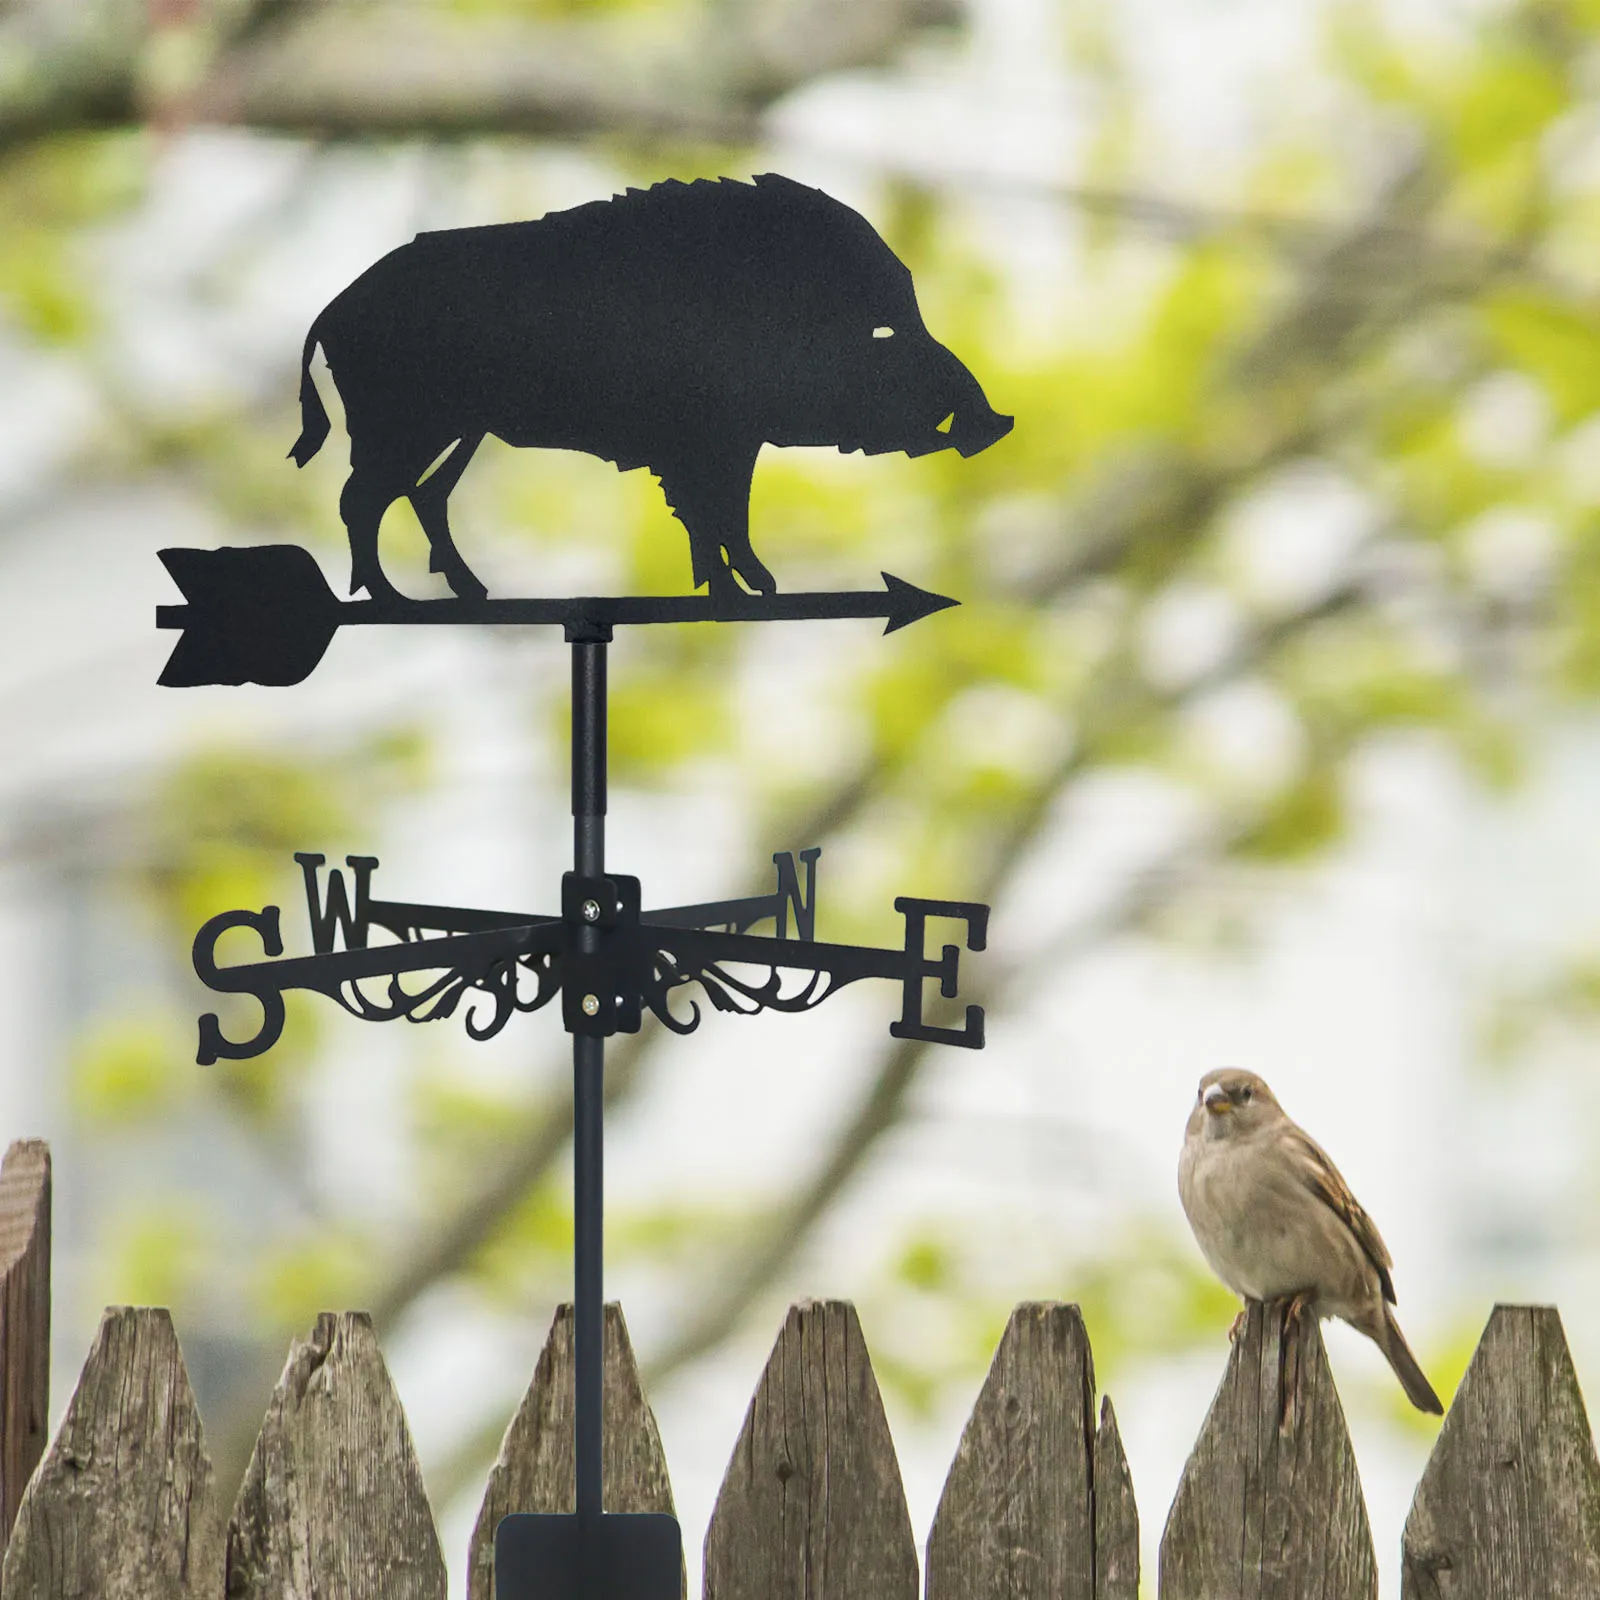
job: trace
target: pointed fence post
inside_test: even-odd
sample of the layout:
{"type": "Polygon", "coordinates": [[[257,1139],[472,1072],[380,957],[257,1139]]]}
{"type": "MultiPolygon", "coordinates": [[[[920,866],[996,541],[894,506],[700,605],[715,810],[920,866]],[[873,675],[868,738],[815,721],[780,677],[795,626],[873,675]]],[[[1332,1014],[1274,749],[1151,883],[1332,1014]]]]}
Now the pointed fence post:
{"type": "Polygon", "coordinates": [[[107,1309],[58,1433],[26,1489],[0,1577],[0,1592],[9,1600],[218,1600],[223,1592],[221,1512],[198,1413],[169,1314],[161,1309],[107,1309]]]}
{"type": "Polygon", "coordinates": [[[726,1472],[705,1540],[704,1600],[917,1600],[919,1568],[895,1452],[855,1310],[848,1301],[805,1302],[791,1308],[754,1396],[726,1472]]]}
{"type": "Polygon", "coordinates": [[[1136,1600],[1138,1583],[1137,1513],[1109,1399],[1097,1432],[1092,1354],[1078,1307],[1055,1303],[1023,1303],[1014,1309],[965,1429],[942,1493],[927,1546],[926,1600],[1136,1600]]]}
{"type": "Polygon", "coordinates": [[[47,1440],[49,1396],[51,1225],[51,1170],[48,1146],[41,1140],[12,1142],[0,1167],[0,1552],[2,1556],[27,1483],[41,1457],[47,1440]]]}
{"type": "Polygon", "coordinates": [[[1402,1600],[1589,1600],[1600,1594],[1600,1464],[1559,1314],[1555,1307],[1496,1306],[1454,1399],[1416,1493],[1404,1532],[1402,1600]]]}
{"type": "MultiPolygon", "coordinates": [[[[503,1516],[513,1513],[570,1513],[574,1511],[574,1329],[572,1304],[558,1307],[528,1390],[504,1435],[469,1544],[467,1600],[492,1600],[495,1529],[503,1516]]],[[[646,1400],[628,1332],[619,1304],[607,1303],[604,1318],[604,1430],[602,1444],[603,1499],[606,1512],[675,1514],[668,1470],[654,1416],[646,1400]]]]}
{"type": "Polygon", "coordinates": [[[1377,1600],[1377,1573],[1368,1520],[1349,1436],[1315,1319],[1302,1318],[1294,1346],[1281,1336],[1281,1306],[1250,1303],[1242,1332],[1232,1349],[1224,1377],[1183,1474],[1161,1541],[1159,1595],[1166,1600],[1377,1600]],[[1293,1351],[1298,1369],[1287,1425],[1281,1425],[1285,1357],[1293,1351]]]}
{"type": "Polygon", "coordinates": [[[227,1531],[227,1600],[304,1600],[325,1595],[345,1600],[445,1600],[447,1585],[444,1561],[407,1424],[366,1313],[321,1313],[309,1341],[295,1341],[262,1425],[227,1531]]]}
{"type": "Polygon", "coordinates": [[[1139,1521],[1131,1477],[1110,1396],[1102,1399],[1099,1424],[1094,1439],[1093,1478],[1095,1501],[1095,1600],[1138,1600],[1140,1586],[1139,1521]]]}

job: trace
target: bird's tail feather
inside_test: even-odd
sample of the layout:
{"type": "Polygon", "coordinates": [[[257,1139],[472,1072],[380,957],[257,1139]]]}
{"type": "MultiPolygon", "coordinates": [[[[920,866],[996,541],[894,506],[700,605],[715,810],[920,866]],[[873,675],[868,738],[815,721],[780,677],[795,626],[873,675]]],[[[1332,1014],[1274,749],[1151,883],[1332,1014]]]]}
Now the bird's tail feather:
{"type": "Polygon", "coordinates": [[[1420,1411],[1442,1416],[1444,1407],[1405,1340],[1391,1306],[1384,1307],[1382,1333],[1376,1340],[1396,1375],[1411,1403],[1420,1411]]]}

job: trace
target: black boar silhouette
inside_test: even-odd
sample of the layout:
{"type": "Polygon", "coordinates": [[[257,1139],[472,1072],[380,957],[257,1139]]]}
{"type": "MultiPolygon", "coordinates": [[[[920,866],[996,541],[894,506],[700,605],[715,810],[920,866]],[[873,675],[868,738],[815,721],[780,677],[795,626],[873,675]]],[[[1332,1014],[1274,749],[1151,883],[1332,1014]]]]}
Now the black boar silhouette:
{"type": "Polygon", "coordinates": [[[649,466],[689,535],[694,588],[708,583],[714,600],[777,589],[749,542],[749,490],[760,445],[834,445],[844,452],[921,454],[948,447],[974,455],[1011,430],[964,365],[925,330],[909,272],[861,215],[821,192],[771,173],[753,181],[671,181],[527,222],[425,233],[376,262],[320,312],[305,339],[300,392],[302,431],[290,454],[303,467],[326,439],[330,423],[308,368],[319,342],[346,410],[352,467],[339,504],[352,546],[352,590],[394,596],[378,557],[379,522],[394,499],[409,497],[431,546],[431,565],[460,597],[487,593],[453,545],[446,500],[484,437],[492,433],[511,445],[587,451],[626,469],[649,466]]]}

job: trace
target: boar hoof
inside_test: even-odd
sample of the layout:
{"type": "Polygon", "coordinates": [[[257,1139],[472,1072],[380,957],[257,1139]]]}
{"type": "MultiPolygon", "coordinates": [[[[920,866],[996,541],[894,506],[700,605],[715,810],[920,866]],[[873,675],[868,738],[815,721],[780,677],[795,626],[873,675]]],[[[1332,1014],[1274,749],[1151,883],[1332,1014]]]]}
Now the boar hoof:
{"type": "Polygon", "coordinates": [[[364,588],[372,600],[390,600],[400,598],[399,592],[389,581],[379,568],[353,571],[350,589],[352,596],[364,588]]]}
{"type": "MultiPolygon", "coordinates": [[[[731,574],[736,576],[750,592],[758,594],[777,594],[778,587],[773,576],[764,564],[752,557],[740,565],[731,568],[731,574]]],[[[730,577],[730,587],[737,587],[732,582],[730,577]]]]}

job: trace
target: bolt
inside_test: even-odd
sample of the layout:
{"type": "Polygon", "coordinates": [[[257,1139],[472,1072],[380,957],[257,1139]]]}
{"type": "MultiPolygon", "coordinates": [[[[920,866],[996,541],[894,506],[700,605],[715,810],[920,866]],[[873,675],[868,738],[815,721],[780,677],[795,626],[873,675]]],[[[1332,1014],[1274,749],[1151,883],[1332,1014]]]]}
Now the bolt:
{"type": "Polygon", "coordinates": [[[593,923],[599,920],[601,912],[598,902],[593,899],[583,901],[581,908],[581,915],[586,922],[593,923]]]}
{"type": "Polygon", "coordinates": [[[581,1002],[581,1008],[586,1016],[592,1017],[596,1015],[600,1008],[600,1002],[598,996],[592,993],[584,995],[581,1002]]]}

